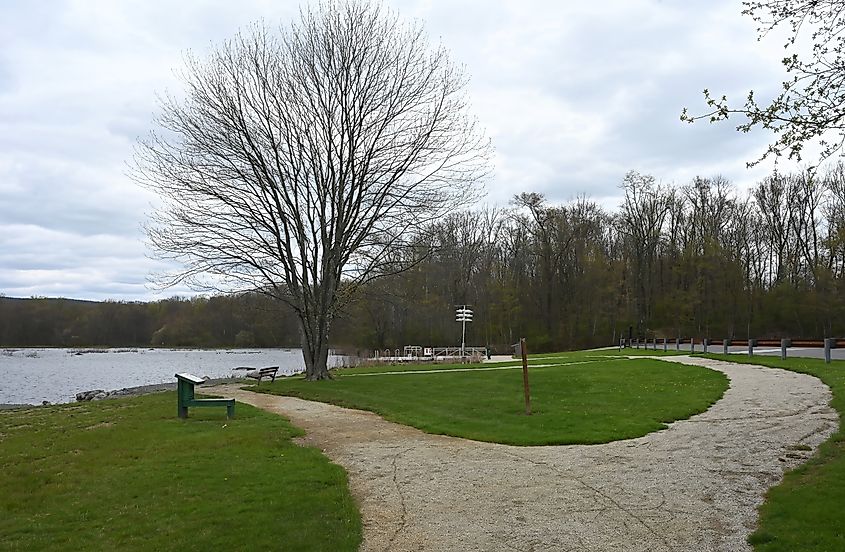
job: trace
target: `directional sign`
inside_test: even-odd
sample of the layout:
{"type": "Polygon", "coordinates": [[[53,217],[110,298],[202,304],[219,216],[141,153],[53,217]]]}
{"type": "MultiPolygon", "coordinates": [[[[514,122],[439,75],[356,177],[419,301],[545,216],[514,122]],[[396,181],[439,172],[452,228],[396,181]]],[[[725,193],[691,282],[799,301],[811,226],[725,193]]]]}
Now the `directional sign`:
{"type": "Polygon", "coordinates": [[[471,322],[473,317],[473,311],[465,307],[459,308],[456,309],[456,322],[471,322]]]}
{"type": "Polygon", "coordinates": [[[465,305],[456,307],[456,322],[462,323],[461,357],[464,357],[466,333],[466,323],[468,322],[472,323],[473,311],[465,305]]]}

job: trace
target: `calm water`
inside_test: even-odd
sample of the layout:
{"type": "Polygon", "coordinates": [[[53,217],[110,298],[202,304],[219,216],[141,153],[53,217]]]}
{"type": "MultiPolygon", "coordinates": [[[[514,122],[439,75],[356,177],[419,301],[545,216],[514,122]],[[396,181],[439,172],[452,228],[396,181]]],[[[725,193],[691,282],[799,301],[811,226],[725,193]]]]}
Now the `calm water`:
{"type": "MultiPolygon", "coordinates": [[[[245,372],[233,368],[245,366],[254,367],[279,366],[279,375],[296,373],[305,370],[301,352],[297,349],[211,350],[131,349],[108,349],[103,352],[90,352],[79,354],[80,349],[0,349],[0,404],[40,404],[45,400],[54,403],[74,401],[76,393],[96,389],[111,390],[144,385],[175,382],[174,373],[187,372],[202,377],[221,378],[235,375],[243,376],[245,372]]],[[[330,364],[339,362],[342,357],[331,357],[330,364]]]]}

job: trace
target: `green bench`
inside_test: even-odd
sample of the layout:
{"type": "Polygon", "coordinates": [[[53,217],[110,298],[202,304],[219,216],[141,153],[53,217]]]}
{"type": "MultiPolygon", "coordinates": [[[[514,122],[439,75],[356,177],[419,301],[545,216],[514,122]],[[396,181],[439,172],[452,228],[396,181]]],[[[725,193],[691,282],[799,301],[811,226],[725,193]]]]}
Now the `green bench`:
{"type": "Polygon", "coordinates": [[[205,406],[225,406],[227,410],[227,418],[233,418],[235,401],[234,399],[217,398],[209,398],[201,399],[195,398],[194,386],[204,383],[203,379],[188,373],[176,373],[177,385],[178,417],[183,418],[188,418],[188,407],[205,406]]]}

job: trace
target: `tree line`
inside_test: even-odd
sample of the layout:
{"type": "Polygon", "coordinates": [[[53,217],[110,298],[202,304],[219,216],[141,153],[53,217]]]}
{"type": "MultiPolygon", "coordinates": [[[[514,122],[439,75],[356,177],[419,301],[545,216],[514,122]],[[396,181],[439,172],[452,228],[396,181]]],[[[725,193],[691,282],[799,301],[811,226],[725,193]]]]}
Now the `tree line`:
{"type": "Polygon", "coordinates": [[[111,301],[99,302],[37,297],[28,299],[0,298],[0,345],[8,347],[25,346],[87,347],[92,346],[138,347],[264,347],[299,346],[295,320],[290,313],[279,309],[276,303],[257,293],[189,298],[178,297],[152,302],[111,301]]]}
{"type": "MultiPolygon", "coordinates": [[[[743,194],[723,177],[697,178],[679,188],[661,183],[653,176],[630,171],[621,182],[622,204],[613,212],[582,196],[564,204],[553,204],[537,193],[519,193],[507,208],[486,208],[452,213],[423,228],[415,238],[414,252],[401,247],[396,254],[423,259],[406,271],[371,280],[334,321],[332,344],[361,351],[416,345],[453,345],[460,342],[460,325],[454,321],[454,307],[468,303],[476,314],[467,331],[468,344],[490,346],[504,353],[520,337],[527,337],[533,351],[558,350],[611,344],[630,333],[636,337],[824,337],[845,335],[845,167],[839,165],[825,173],[773,174],[743,194]]],[[[259,292],[150,302],[89,302],[60,299],[0,299],[0,343],[4,346],[189,346],[206,347],[299,346],[297,318],[291,310],[259,292]]]]}
{"type": "Polygon", "coordinates": [[[682,187],[664,185],[651,175],[629,172],[621,184],[624,199],[618,210],[612,212],[583,196],[562,205],[550,204],[541,194],[525,193],[515,196],[509,209],[485,209],[451,214],[433,226],[418,246],[430,249],[425,261],[403,274],[383,279],[367,288],[366,298],[356,305],[357,342],[385,348],[408,343],[455,343],[461,329],[453,322],[454,306],[468,303],[476,310],[468,341],[502,350],[525,335],[534,350],[555,350],[614,344],[621,336],[738,338],[776,336],[826,337],[845,333],[843,291],[845,283],[845,169],[840,165],[825,173],[773,174],[743,194],[723,177],[696,178],[682,187]]]}

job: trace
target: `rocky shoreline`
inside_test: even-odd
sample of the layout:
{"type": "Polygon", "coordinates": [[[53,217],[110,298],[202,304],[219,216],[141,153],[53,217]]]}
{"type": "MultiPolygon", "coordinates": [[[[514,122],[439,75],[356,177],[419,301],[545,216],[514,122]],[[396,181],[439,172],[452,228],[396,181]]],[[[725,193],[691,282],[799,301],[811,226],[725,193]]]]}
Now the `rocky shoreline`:
{"type": "MultiPolygon", "coordinates": [[[[76,394],[76,402],[84,402],[118,398],[132,396],[138,396],[156,392],[171,391],[176,389],[176,382],[171,383],[153,384],[107,391],[100,389],[86,391],[76,394]]],[[[40,406],[50,406],[53,404],[45,400],[41,405],[25,404],[0,404],[0,410],[19,409],[36,408],[40,406]]],[[[228,378],[206,379],[206,384],[244,383],[245,379],[241,377],[232,377],[228,378]]]]}

